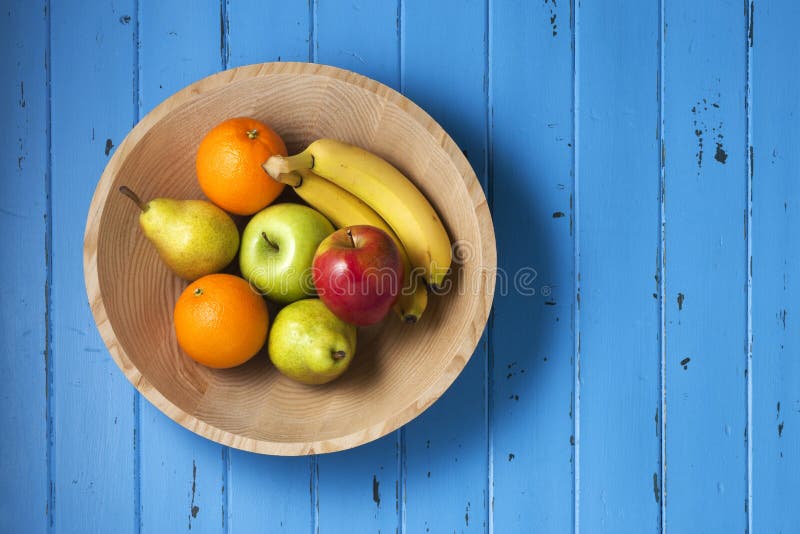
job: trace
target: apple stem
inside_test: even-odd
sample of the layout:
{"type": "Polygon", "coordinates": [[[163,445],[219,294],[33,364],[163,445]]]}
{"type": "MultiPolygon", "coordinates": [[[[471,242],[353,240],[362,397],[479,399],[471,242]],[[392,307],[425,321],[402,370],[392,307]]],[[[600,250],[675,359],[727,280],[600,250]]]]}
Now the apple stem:
{"type": "Polygon", "coordinates": [[[336,361],[342,360],[346,357],[346,353],[347,352],[339,350],[341,351],[332,351],[332,358],[336,361]]]}
{"type": "Polygon", "coordinates": [[[353,248],[357,248],[356,247],[352,233],[350,226],[349,228],[348,226],[345,230],[346,233],[349,238],[353,248]]]}
{"type": "Polygon", "coordinates": [[[272,248],[279,251],[279,247],[275,244],[269,240],[265,232],[261,232],[261,235],[268,245],[272,248]]]}
{"type": "Polygon", "coordinates": [[[141,201],[141,199],[130,189],[126,186],[119,186],[119,191],[133,201],[142,212],[147,211],[147,205],[141,201]]]}

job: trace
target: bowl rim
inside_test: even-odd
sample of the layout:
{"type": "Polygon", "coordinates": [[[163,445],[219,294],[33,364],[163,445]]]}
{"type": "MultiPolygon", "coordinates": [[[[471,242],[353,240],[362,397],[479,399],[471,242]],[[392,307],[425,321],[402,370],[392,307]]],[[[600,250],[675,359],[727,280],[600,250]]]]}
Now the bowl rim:
{"type": "Polygon", "coordinates": [[[85,228],[83,253],[84,277],[88,300],[99,332],[112,358],[128,380],[146,399],[171,419],[194,433],[221,444],[254,453],[285,456],[297,456],[341,451],[375,440],[404,425],[426,410],[447,390],[469,361],[481,337],[491,309],[495,288],[494,271],[497,265],[496,245],[492,219],[484,192],[472,167],[454,141],[430,115],[408,98],[391,88],[372,79],[348,70],[322,64],[295,62],[272,62],[242,66],[219,72],[198,80],[170,96],[143,117],[131,130],[117,148],[102,173],[92,198],[85,228]],[[480,246],[473,248],[479,255],[479,267],[490,275],[483,278],[474,315],[467,320],[472,326],[456,348],[438,378],[412,402],[394,412],[390,417],[361,430],[337,437],[306,442],[281,442],[242,436],[217,427],[179,408],[152,385],[133,363],[119,342],[107,314],[100,286],[97,263],[97,253],[100,223],[115,174],[127,155],[160,120],[177,108],[230,83],[277,74],[310,74],[333,78],[365,89],[396,105],[422,126],[445,151],[459,170],[472,203],[479,226],[480,246]]]}

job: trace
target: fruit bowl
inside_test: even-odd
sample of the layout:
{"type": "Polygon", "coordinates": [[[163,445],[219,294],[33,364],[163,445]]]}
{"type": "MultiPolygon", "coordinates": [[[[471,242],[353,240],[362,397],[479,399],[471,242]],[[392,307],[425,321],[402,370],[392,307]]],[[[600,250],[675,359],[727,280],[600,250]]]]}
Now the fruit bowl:
{"type": "Polygon", "coordinates": [[[100,179],[88,215],[84,245],[84,269],[88,298],[99,331],[117,365],[138,391],[170,418],[201,436],[232,447],[264,454],[303,455],[343,450],[374,440],[400,427],[424,411],[450,386],[471,357],[486,324],[494,292],[496,253],[492,221],[484,194],[470,165],[452,139],[429,115],[397,92],[361,75],[327,66],[301,63],[267,63],[228,70],[198,81],[170,97],[140,121],[117,148],[100,179]],[[203,198],[195,176],[195,159],[200,139],[215,124],[235,116],[251,116],[272,126],[283,138],[292,154],[319,137],[330,137],[361,146],[389,160],[418,186],[440,215],[456,248],[453,272],[440,295],[431,295],[428,308],[418,324],[406,325],[392,315],[376,326],[360,329],[356,356],[348,372],[325,386],[305,386],[282,376],[270,363],[264,351],[242,366],[225,370],[209,369],[181,353],[173,331],[172,314],[174,303],[186,284],[165,267],[136,223],[136,207],[116,192],[123,183],[144,197],[203,198]]]}

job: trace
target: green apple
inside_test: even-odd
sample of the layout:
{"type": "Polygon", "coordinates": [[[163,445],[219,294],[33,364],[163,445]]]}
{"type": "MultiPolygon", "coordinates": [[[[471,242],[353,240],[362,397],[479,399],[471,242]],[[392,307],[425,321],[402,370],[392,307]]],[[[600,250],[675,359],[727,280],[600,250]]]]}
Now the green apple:
{"type": "Polygon", "coordinates": [[[320,213],[307,206],[291,203],[282,203],[267,207],[252,217],[242,234],[240,252],[240,268],[243,277],[270,299],[279,303],[289,303],[315,294],[311,273],[313,258],[319,243],[334,231],[332,224],[320,213]]]}
{"type": "Polygon", "coordinates": [[[340,376],[348,367],[354,356],[356,348],[356,327],[341,320],[329,310],[320,299],[305,299],[294,302],[283,308],[276,316],[269,335],[268,350],[270,359],[279,371],[290,378],[306,384],[323,384],[331,381],[340,376]]]}

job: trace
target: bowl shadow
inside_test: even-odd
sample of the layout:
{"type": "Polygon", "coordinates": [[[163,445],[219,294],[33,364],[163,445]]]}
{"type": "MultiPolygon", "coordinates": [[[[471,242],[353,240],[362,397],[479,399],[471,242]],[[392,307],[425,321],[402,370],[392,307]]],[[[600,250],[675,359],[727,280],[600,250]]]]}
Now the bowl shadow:
{"type": "MultiPolygon", "coordinates": [[[[536,401],[540,391],[553,391],[545,386],[555,378],[569,374],[569,382],[558,387],[564,394],[564,417],[571,408],[571,389],[572,245],[568,187],[563,196],[565,205],[551,210],[536,199],[554,197],[547,189],[556,187],[555,180],[536,168],[526,174],[496,167],[491,186],[492,210],[498,255],[497,281],[492,314],[476,349],[464,370],[437,402],[405,427],[408,456],[424,458],[424,463],[435,466],[460,465],[460,469],[474,469],[474,463],[463,460],[465,456],[479,462],[486,461],[489,423],[495,436],[516,433],[523,422],[520,417],[530,418],[551,417],[549,413],[537,410],[536,401]],[[458,464],[451,463],[454,457],[463,459],[458,464]]],[[[494,161],[514,161],[514,155],[496,147],[494,161]]],[[[568,175],[558,180],[566,185],[572,182],[568,175]]]]}

